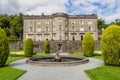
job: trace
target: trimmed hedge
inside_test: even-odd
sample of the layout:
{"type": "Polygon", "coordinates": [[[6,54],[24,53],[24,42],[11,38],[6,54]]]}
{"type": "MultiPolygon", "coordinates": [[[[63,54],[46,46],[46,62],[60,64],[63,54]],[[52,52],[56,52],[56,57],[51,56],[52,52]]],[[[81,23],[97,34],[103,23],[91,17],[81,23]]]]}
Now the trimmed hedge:
{"type": "Polygon", "coordinates": [[[119,65],[120,67],[120,26],[116,25],[112,24],[114,25],[111,25],[103,31],[101,41],[101,48],[104,60],[105,64],[109,65],[113,65],[118,66],[119,65]]]}
{"type": "Polygon", "coordinates": [[[9,56],[9,45],[8,40],[6,34],[4,30],[0,28],[0,67],[4,66],[9,56]]]}
{"type": "Polygon", "coordinates": [[[50,52],[50,44],[48,40],[47,39],[44,43],[44,52],[47,54],[51,53],[50,52]]]}
{"type": "Polygon", "coordinates": [[[84,36],[83,40],[82,41],[82,49],[85,57],[86,56],[88,57],[93,56],[94,51],[94,47],[95,43],[94,39],[90,32],[87,32],[84,36]]]}
{"type": "Polygon", "coordinates": [[[32,57],[33,53],[33,40],[31,38],[27,38],[27,39],[24,44],[24,48],[25,56],[28,57],[32,57]]]}

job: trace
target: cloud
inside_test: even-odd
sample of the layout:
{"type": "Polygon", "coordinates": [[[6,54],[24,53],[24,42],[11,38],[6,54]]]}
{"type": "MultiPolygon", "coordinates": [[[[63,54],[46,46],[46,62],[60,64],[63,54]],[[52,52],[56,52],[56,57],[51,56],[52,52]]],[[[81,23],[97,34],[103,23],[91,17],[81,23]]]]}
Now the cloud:
{"type": "Polygon", "coordinates": [[[101,18],[105,19],[106,23],[110,23],[110,22],[115,20],[116,18],[120,18],[120,0],[0,0],[0,14],[5,14],[3,13],[12,14],[17,14],[21,12],[25,14],[29,14],[40,15],[42,13],[46,14],[50,14],[58,12],[62,12],[70,14],[76,14],[80,15],[87,14],[97,14],[99,18],[101,18]]]}

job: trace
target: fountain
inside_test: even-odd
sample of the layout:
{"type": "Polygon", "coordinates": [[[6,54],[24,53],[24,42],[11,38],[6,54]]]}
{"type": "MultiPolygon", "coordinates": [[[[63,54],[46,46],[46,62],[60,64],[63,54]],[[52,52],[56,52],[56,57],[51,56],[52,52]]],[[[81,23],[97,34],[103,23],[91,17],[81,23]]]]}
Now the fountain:
{"type": "Polygon", "coordinates": [[[61,44],[58,44],[58,52],[54,55],[56,56],[42,57],[33,57],[29,58],[26,62],[33,65],[46,66],[71,66],[83,64],[89,62],[89,60],[87,58],[83,57],[76,57],[62,56],[59,55],[60,52],[59,52],[61,48],[61,45],[60,47],[61,44]]]}

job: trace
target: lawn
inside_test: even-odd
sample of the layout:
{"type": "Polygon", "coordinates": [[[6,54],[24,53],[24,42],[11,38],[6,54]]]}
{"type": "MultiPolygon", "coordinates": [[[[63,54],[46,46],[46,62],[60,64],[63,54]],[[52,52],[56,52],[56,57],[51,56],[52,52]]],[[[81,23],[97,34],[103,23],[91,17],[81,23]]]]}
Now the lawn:
{"type": "Polygon", "coordinates": [[[20,70],[13,68],[9,66],[4,67],[0,68],[0,80],[15,80],[20,76],[26,72],[27,71],[21,70],[20,70]]]}
{"type": "Polygon", "coordinates": [[[5,67],[1,67],[0,70],[0,80],[15,80],[20,76],[26,72],[26,71],[13,68],[9,66],[9,63],[19,59],[25,58],[23,57],[9,57],[6,63],[6,66],[5,67]]]}
{"type": "MultiPolygon", "coordinates": [[[[87,74],[91,79],[92,80],[120,80],[120,75],[119,77],[120,73],[120,67],[108,66],[105,65],[94,69],[87,70],[85,71],[87,74]]],[[[103,58],[102,54],[97,54],[95,50],[95,53],[93,57],[94,58],[98,59],[103,60],[103,58]]],[[[69,55],[71,56],[83,56],[83,55],[82,51],[81,53],[75,53],[69,55]]]]}
{"type": "MultiPolygon", "coordinates": [[[[17,69],[15,68],[10,67],[9,64],[10,63],[17,60],[25,58],[23,54],[25,52],[21,51],[15,50],[14,51],[12,50],[13,53],[15,52],[17,54],[13,54],[11,56],[11,53],[6,63],[6,66],[5,67],[1,67],[0,70],[0,80],[15,80],[27,71],[17,69]]],[[[50,56],[50,54],[40,53],[35,54],[37,55],[33,55],[36,56],[50,56]]]]}
{"type": "Polygon", "coordinates": [[[91,79],[92,80],[120,80],[120,67],[106,66],[101,66],[103,67],[94,68],[96,69],[87,70],[85,71],[91,79]]]}

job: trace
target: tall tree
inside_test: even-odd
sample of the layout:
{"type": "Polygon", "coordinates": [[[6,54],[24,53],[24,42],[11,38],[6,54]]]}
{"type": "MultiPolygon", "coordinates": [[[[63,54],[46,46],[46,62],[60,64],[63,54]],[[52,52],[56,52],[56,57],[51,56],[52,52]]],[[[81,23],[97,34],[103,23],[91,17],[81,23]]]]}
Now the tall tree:
{"type": "Polygon", "coordinates": [[[97,20],[97,23],[98,29],[106,28],[105,20],[101,18],[97,20]]]}

